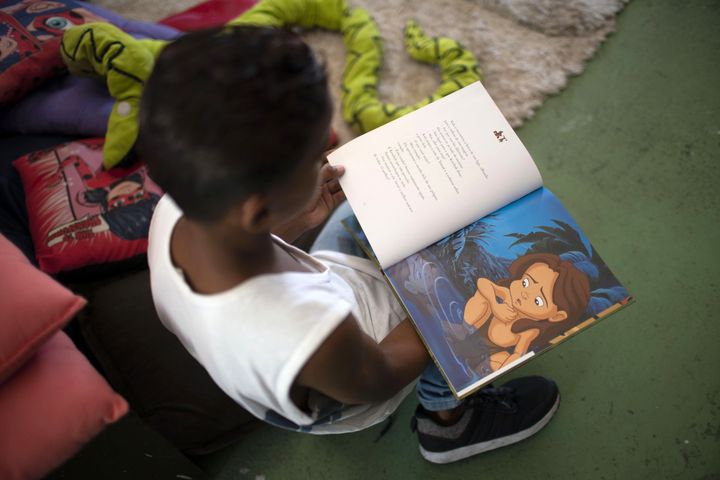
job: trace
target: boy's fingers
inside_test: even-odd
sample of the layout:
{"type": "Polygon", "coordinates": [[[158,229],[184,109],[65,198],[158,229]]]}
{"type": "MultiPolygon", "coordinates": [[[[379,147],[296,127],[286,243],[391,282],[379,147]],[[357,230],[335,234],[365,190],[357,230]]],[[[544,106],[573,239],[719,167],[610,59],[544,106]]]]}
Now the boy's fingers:
{"type": "Polygon", "coordinates": [[[333,179],[337,178],[341,176],[345,173],[345,168],[340,165],[336,166],[332,166],[327,164],[322,167],[321,172],[321,179],[323,182],[327,182],[333,179]]]}
{"type": "Polygon", "coordinates": [[[336,193],[336,192],[341,190],[341,187],[339,182],[337,178],[334,178],[327,182],[327,186],[328,190],[332,193],[336,193]]]}
{"type": "Polygon", "coordinates": [[[335,206],[336,206],[343,202],[346,198],[344,192],[340,190],[332,194],[332,198],[335,206]]]}
{"type": "Polygon", "coordinates": [[[320,178],[322,183],[326,183],[328,181],[332,178],[333,178],[333,173],[334,171],[332,166],[328,164],[324,164],[321,169],[320,172],[320,178]]]}

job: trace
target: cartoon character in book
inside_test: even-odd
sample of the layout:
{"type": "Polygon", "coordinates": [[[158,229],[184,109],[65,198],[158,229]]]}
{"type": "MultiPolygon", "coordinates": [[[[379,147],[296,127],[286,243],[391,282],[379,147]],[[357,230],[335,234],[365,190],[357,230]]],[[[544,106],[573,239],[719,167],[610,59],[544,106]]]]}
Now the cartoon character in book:
{"type": "Polygon", "coordinates": [[[57,227],[49,232],[46,245],[52,246],[60,242],[93,238],[95,235],[108,231],[124,240],[134,240],[147,237],[150,220],[160,196],[146,190],[144,186],[145,180],[143,174],[137,171],[125,177],[117,178],[106,172],[93,173],[80,156],[72,155],[63,161],[63,166],[72,165],[77,169],[84,184],[88,189],[79,193],[77,201],[84,205],[96,205],[101,208],[98,214],[85,216],[57,227]]]}
{"type": "Polygon", "coordinates": [[[520,256],[509,267],[510,277],[494,282],[484,277],[477,280],[477,291],[467,302],[464,309],[464,321],[475,329],[474,333],[454,345],[454,352],[464,358],[468,364],[481,363],[483,359],[472,357],[481,353],[491,351],[489,361],[491,370],[495,371],[523,356],[535,345],[540,346],[577,323],[586,309],[590,296],[589,278],[568,261],[562,260],[555,254],[537,253],[520,256]],[[480,329],[487,324],[487,328],[480,329]]]}

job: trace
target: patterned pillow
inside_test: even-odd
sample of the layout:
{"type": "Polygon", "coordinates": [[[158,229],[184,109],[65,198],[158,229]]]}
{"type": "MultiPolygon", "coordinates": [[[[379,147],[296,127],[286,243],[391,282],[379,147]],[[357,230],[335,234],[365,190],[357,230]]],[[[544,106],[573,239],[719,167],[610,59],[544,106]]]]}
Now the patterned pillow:
{"type": "Polygon", "coordinates": [[[56,1],[36,0],[8,0],[0,2],[0,106],[17,100],[47,79],[66,71],[59,53],[59,43],[63,32],[74,25],[82,24],[89,21],[104,21],[104,19],[93,14],[71,0],[56,1]]]}
{"type": "Polygon", "coordinates": [[[103,139],[90,139],[61,144],[53,148],[30,153],[14,161],[13,165],[20,174],[25,192],[29,224],[35,248],[35,254],[41,270],[51,274],[73,270],[88,266],[122,261],[145,254],[147,248],[147,238],[150,220],[156,204],[162,194],[160,188],[148,178],[146,167],[140,163],[127,168],[116,168],[106,171],[101,168],[103,139]]]}

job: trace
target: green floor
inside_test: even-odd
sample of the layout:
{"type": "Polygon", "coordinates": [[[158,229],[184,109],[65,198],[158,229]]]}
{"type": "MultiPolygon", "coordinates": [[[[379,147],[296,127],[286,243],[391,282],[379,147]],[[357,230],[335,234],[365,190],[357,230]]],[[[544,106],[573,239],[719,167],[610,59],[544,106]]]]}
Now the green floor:
{"type": "Polygon", "coordinates": [[[448,466],[434,466],[422,460],[408,425],[415,401],[412,397],[402,405],[389,432],[378,440],[380,428],[345,436],[317,437],[265,428],[244,441],[203,461],[201,465],[218,479],[368,478],[563,479],[720,479],[720,203],[720,49],[720,1],[633,0],[620,16],[617,33],[608,40],[581,76],[574,78],[560,95],[552,99],[518,132],[536,160],[548,186],[563,200],[609,265],[637,299],[633,306],[517,371],[517,375],[542,374],[555,378],[564,396],[558,415],[545,430],[523,443],[448,466]]]}

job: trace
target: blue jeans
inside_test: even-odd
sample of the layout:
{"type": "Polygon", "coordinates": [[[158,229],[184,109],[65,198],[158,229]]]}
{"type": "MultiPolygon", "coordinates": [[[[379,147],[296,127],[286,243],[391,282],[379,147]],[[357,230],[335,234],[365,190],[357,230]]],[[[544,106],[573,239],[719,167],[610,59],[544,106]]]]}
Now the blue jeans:
{"type": "MultiPolygon", "coordinates": [[[[352,215],[353,213],[348,203],[344,201],[331,216],[311,248],[311,252],[322,250],[336,251],[364,258],[368,258],[341,223],[342,220],[352,215]]],[[[416,392],[420,403],[426,410],[433,411],[445,410],[457,407],[462,402],[455,398],[435,363],[431,361],[422,373],[416,386],[416,392]]]]}

